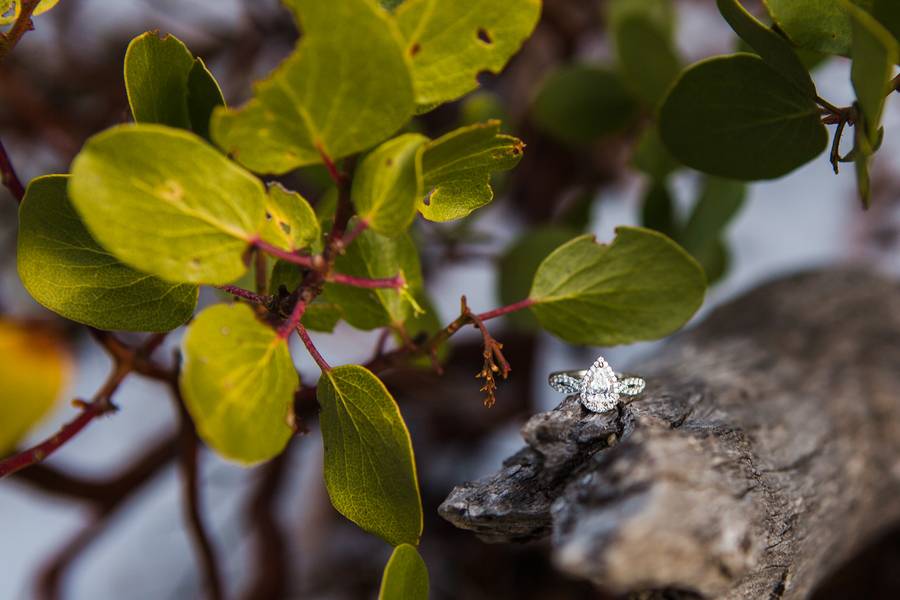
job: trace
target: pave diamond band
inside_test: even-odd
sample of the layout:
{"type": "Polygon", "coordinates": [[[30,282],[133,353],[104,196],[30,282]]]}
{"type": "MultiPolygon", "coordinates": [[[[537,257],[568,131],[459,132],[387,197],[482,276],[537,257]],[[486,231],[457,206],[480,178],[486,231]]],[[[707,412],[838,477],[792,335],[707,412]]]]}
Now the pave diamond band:
{"type": "Polygon", "coordinates": [[[620,396],[634,396],[639,394],[646,388],[644,379],[634,376],[627,376],[615,373],[603,357],[598,357],[589,369],[583,370],[555,372],[550,374],[548,382],[552,389],[560,393],[569,395],[578,394],[583,405],[588,409],[595,412],[603,412],[615,408],[620,396]]]}

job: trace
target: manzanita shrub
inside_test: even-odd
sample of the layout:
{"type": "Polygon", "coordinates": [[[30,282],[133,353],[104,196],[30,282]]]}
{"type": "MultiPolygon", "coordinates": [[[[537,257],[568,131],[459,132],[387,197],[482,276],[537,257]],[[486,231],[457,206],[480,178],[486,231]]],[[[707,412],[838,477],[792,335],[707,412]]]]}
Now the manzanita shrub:
{"type": "MultiPolygon", "coordinates": [[[[626,226],[601,244],[592,235],[547,236],[527,271],[532,284],[501,308],[476,313],[462,298],[460,316],[444,326],[433,312],[411,228],[418,219],[442,222],[462,219],[493,201],[492,175],[516,167],[527,142],[502,133],[496,120],[469,125],[430,139],[409,126],[416,116],[476,89],[478,73],[500,71],[534,29],[540,13],[539,0],[411,0],[377,3],[373,0],[285,0],[302,33],[296,49],[256,87],[244,106],[228,106],[211,71],[176,37],[147,32],[132,40],[124,59],[124,82],[134,122],[111,127],[88,140],[66,173],[31,180],[20,208],[17,264],[23,285],[38,302],[67,319],[106,331],[166,332],[185,325],[177,387],[198,433],[208,446],[227,460],[250,466],[278,456],[298,429],[299,410],[316,401],[324,448],[324,479],[333,505],[341,514],[395,547],[381,583],[382,598],[426,598],[428,574],[417,550],[424,524],[413,445],[399,407],[377,374],[387,366],[406,364],[439,369],[448,338],[464,326],[476,326],[484,338],[482,388],[487,406],[511,368],[485,322],[526,311],[539,326],[569,343],[605,346],[659,338],[680,328],[700,306],[707,283],[702,268],[684,249],[658,231],[626,226]],[[397,338],[398,346],[363,365],[333,365],[313,344],[307,331],[331,332],[340,320],[362,330],[383,329],[397,338]],[[334,185],[320,197],[307,199],[271,178],[309,165],[325,165],[334,185]],[[322,372],[317,382],[301,382],[287,342],[296,334],[322,372]],[[236,300],[214,304],[195,314],[200,286],[218,287],[236,300]]],[[[719,3],[765,57],[746,55],[703,63],[726,71],[705,76],[720,82],[734,67],[761,79],[749,87],[771,98],[757,108],[764,113],[785,109],[794,145],[779,143],[765,153],[772,162],[748,161],[745,171],[705,160],[702,148],[718,139],[714,119],[687,114],[703,105],[691,99],[699,66],[683,75],[663,105],[661,136],[683,162],[724,176],[770,176],[813,154],[823,138],[816,109],[807,116],[811,85],[783,37],[759,25],[732,3],[719,3]]],[[[877,147],[879,99],[867,97],[852,119],[866,118],[862,145],[877,147]]],[[[3,441],[10,447],[39,415],[24,411],[4,414],[3,441]]],[[[666,91],[661,83],[648,80],[639,93],[650,102],[666,91]]],[[[716,160],[728,162],[748,146],[731,142],[716,160]]],[[[752,125],[769,128],[775,116],[758,117],[756,108],[748,113],[752,125]]],[[[0,342],[14,344],[20,332],[0,330],[0,342]]],[[[61,383],[41,381],[52,398],[61,383]]]]}

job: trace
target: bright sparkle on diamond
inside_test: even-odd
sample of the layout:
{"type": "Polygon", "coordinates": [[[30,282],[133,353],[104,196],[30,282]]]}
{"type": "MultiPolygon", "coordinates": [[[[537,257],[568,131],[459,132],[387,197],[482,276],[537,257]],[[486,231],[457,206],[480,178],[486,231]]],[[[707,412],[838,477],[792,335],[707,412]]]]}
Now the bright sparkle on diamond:
{"type": "Polygon", "coordinates": [[[584,406],[593,412],[603,412],[615,408],[619,397],[617,376],[603,358],[599,357],[590,368],[582,380],[581,393],[581,400],[584,406]]]}

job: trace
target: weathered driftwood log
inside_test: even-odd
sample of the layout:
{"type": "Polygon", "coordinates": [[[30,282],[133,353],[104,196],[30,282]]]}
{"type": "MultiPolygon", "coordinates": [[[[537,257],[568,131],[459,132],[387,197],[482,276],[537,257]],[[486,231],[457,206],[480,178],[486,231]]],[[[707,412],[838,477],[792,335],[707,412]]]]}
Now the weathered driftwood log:
{"type": "Polygon", "coordinates": [[[654,359],[632,370],[647,375],[648,387],[640,398],[610,414],[589,413],[572,396],[551,412],[536,415],[522,428],[527,447],[508,459],[499,474],[455,488],[439,510],[446,519],[493,542],[532,540],[551,534],[553,561],[565,572],[591,580],[615,593],[636,594],[665,590],[668,596],[744,599],[804,598],[821,578],[848,557],[874,533],[900,519],[900,287],[871,275],[844,270],[800,275],[765,286],[713,312],[701,325],[674,338],[654,359]]]}

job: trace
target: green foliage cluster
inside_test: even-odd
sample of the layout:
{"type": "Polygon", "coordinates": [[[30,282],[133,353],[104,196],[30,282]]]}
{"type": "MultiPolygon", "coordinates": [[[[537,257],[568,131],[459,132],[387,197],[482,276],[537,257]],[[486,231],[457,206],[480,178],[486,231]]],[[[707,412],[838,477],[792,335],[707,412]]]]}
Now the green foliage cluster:
{"type": "MultiPolygon", "coordinates": [[[[411,0],[377,3],[373,0],[284,0],[303,32],[297,47],[241,107],[228,107],[210,70],[175,37],[146,33],[133,39],[125,56],[125,83],[134,123],[115,126],[90,138],[73,162],[70,174],[41,177],[30,183],[20,209],[18,268],[24,286],[38,302],[68,319],[100,329],[165,332],[187,323],[179,386],[201,439],[224,458],[250,466],[280,454],[297,428],[296,399],[303,389],[287,342],[296,331],[323,373],[315,388],[324,448],[324,476],[331,502],[342,515],[396,547],[381,582],[381,598],[426,598],[429,577],[417,550],[424,519],[412,442],[399,407],[370,364],[330,366],[308,338],[307,329],[331,331],[340,320],[362,330],[385,328],[402,342],[395,358],[427,366],[443,357],[443,342],[462,326],[509,313],[574,344],[610,345],[659,338],[681,327],[701,305],[707,282],[700,265],[668,236],[646,228],[620,228],[609,245],[565,227],[510,252],[504,261],[503,308],[476,316],[464,304],[461,316],[444,328],[431,307],[411,227],[417,218],[438,222],[460,220],[493,201],[492,175],[515,167],[526,148],[521,140],[501,132],[496,119],[472,123],[432,139],[411,130],[415,116],[474,90],[479,72],[501,70],[534,28],[540,13],[539,0],[411,0]],[[324,164],[335,185],[312,201],[262,176],[324,164]],[[218,286],[249,302],[214,304],[194,315],[200,286],[218,286]],[[259,286],[254,292],[234,287],[252,271],[259,286]]],[[[579,67],[552,77],[536,102],[536,119],[564,139],[577,144],[628,124],[622,117],[658,105],[681,66],[672,46],[668,3],[618,3],[614,20],[624,80],[608,71],[579,67]],[[569,113],[573,86],[589,94],[577,108],[612,106],[614,115],[569,113]],[[659,49],[650,68],[640,62],[644,46],[659,49]]],[[[664,229],[707,266],[721,259],[721,230],[740,202],[742,187],[713,178],[690,219],[683,225],[670,218],[664,229]]],[[[663,186],[674,165],[653,129],[635,160],[663,186]]],[[[486,389],[492,391],[495,361],[505,364],[497,344],[484,329],[486,389]]],[[[770,77],[785,77],[763,60],[743,55],[741,60],[770,77]]],[[[781,81],[776,88],[799,106],[803,89],[781,81]]]]}

